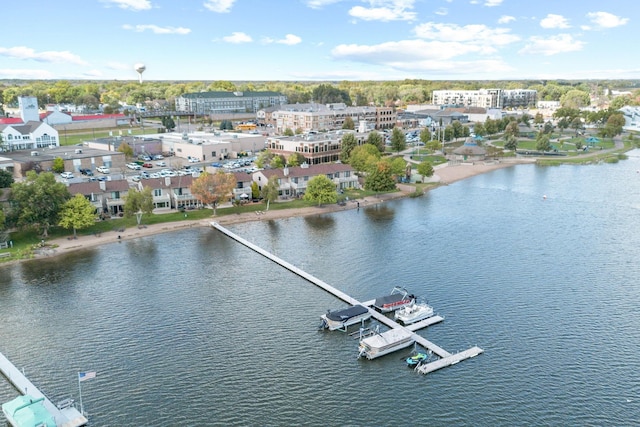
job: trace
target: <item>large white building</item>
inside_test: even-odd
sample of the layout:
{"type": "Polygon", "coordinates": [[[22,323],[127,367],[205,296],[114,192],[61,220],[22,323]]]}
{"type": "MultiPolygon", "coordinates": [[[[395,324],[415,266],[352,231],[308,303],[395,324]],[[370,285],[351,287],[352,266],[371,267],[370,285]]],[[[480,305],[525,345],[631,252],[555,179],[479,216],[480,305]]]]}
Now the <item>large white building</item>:
{"type": "Polygon", "coordinates": [[[176,111],[192,113],[200,115],[228,113],[254,113],[263,108],[278,105],[285,104],[287,100],[286,96],[276,92],[245,92],[237,91],[233,92],[215,91],[184,94],[176,98],[175,103],[176,111]]]}
{"type": "Polygon", "coordinates": [[[479,107],[488,108],[504,108],[535,107],[537,99],[537,90],[519,89],[510,90],[504,89],[481,89],[479,90],[439,90],[433,91],[433,104],[440,106],[479,107]]]}
{"type": "Polygon", "coordinates": [[[2,151],[28,150],[34,150],[40,148],[46,148],[60,145],[58,132],[48,123],[42,123],[40,120],[37,101],[37,97],[18,97],[20,111],[20,115],[23,122],[15,124],[0,125],[1,145],[2,151]]]}

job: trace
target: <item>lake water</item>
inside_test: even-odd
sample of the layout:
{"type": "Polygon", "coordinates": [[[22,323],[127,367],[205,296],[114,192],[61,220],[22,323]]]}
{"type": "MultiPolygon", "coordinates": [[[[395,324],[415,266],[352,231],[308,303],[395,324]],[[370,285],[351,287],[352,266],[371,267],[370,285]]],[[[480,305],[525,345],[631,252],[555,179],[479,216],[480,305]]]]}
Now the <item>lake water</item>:
{"type": "MultiPolygon", "coordinates": [[[[637,226],[640,201],[640,151],[633,150],[628,159],[617,164],[547,167],[524,165],[498,170],[434,190],[419,199],[405,199],[333,214],[240,224],[229,227],[235,232],[362,301],[386,294],[397,284],[426,299],[446,321],[418,332],[452,353],[478,344],[485,354],[422,377],[406,367],[401,359],[410,349],[371,361],[357,359],[357,341],[340,332],[319,332],[320,314],[345,304],[211,228],[192,229],[123,242],[49,259],[0,268],[0,350],[55,400],[78,395],[77,372],[95,370],[99,377],[82,383],[83,404],[93,426],[256,425],[369,426],[373,425],[502,426],[527,425],[637,425],[640,418],[640,282],[640,233],[637,226]]],[[[5,402],[18,395],[8,383],[0,380],[0,401],[5,402]]]]}

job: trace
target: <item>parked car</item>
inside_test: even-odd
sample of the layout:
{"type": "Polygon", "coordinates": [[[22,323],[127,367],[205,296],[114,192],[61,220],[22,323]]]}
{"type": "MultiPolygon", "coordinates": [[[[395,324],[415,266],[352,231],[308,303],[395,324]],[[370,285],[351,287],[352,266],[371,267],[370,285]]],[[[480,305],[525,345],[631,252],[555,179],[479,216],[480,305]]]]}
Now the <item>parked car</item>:
{"type": "Polygon", "coordinates": [[[188,156],[188,161],[191,163],[196,163],[200,161],[199,158],[190,156],[188,156]]]}
{"type": "Polygon", "coordinates": [[[150,176],[148,172],[147,171],[143,171],[140,173],[140,177],[143,179],[147,179],[151,177],[150,176]]]}
{"type": "Polygon", "coordinates": [[[141,166],[139,164],[135,163],[129,163],[125,166],[128,168],[134,170],[140,170],[141,168],[141,166]]]}
{"type": "Polygon", "coordinates": [[[139,175],[135,175],[131,177],[131,180],[134,182],[139,182],[141,180],[141,176],[139,175]]]}
{"type": "Polygon", "coordinates": [[[142,166],[142,167],[147,168],[152,168],[153,166],[153,164],[149,163],[144,163],[142,166]]]}
{"type": "Polygon", "coordinates": [[[72,179],[74,178],[74,174],[71,172],[65,172],[67,171],[60,173],[61,178],[66,179],[72,179]]]}
{"type": "Polygon", "coordinates": [[[164,156],[160,154],[154,156],[154,160],[163,160],[164,158],[164,156]]]}
{"type": "Polygon", "coordinates": [[[162,161],[155,162],[156,166],[161,167],[166,167],[166,162],[162,161]]]}
{"type": "Polygon", "coordinates": [[[212,168],[213,167],[217,167],[216,168],[222,167],[222,164],[218,162],[215,162],[211,163],[212,168]]]}
{"type": "Polygon", "coordinates": [[[110,172],[109,168],[108,168],[104,166],[98,166],[96,170],[104,174],[109,174],[110,172]]]}

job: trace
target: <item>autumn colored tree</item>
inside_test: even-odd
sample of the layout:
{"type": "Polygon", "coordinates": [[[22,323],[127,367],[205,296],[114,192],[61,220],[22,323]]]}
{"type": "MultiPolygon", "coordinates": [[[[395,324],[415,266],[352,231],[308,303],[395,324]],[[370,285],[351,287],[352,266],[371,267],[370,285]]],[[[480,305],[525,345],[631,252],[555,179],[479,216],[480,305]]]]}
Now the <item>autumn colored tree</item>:
{"type": "Polygon", "coordinates": [[[199,177],[192,182],[191,191],[201,203],[212,206],[214,217],[217,213],[217,206],[222,201],[228,200],[231,196],[232,192],[236,185],[236,181],[234,175],[230,173],[225,173],[221,171],[213,174],[205,172],[199,177]]]}
{"type": "Polygon", "coordinates": [[[62,207],[60,214],[60,218],[59,225],[67,229],[72,227],[74,239],[77,237],[77,229],[87,228],[96,223],[95,222],[96,214],[95,215],[96,208],[88,199],[78,192],[74,197],[67,201],[62,207]]]}

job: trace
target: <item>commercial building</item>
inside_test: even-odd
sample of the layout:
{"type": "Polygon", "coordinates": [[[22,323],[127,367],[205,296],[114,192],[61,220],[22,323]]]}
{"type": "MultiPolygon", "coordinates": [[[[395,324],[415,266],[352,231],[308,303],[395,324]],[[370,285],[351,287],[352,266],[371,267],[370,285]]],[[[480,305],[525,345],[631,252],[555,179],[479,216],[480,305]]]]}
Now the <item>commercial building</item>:
{"type": "Polygon", "coordinates": [[[175,103],[176,111],[181,112],[193,113],[199,115],[227,113],[254,113],[263,108],[278,105],[285,104],[287,100],[286,96],[276,92],[240,92],[210,91],[184,94],[176,98],[175,103]]]}
{"type": "Polygon", "coordinates": [[[350,118],[357,129],[361,123],[366,123],[367,130],[375,129],[380,130],[393,128],[396,123],[397,116],[394,109],[390,107],[383,107],[363,106],[349,107],[343,103],[322,104],[314,103],[306,104],[291,104],[265,109],[258,112],[257,117],[261,124],[269,125],[274,128],[276,133],[283,134],[287,128],[293,131],[303,130],[303,132],[316,131],[328,131],[341,129],[346,119],[350,118]]]}
{"type": "Polygon", "coordinates": [[[481,107],[489,109],[496,108],[500,109],[507,108],[527,108],[536,106],[537,98],[537,90],[517,89],[513,90],[501,89],[481,89],[479,90],[439,90],[433,91],[433,104],[440,106],[475,107],[481,107]]]}
{"type": "Polygon", "coordinates": [[[271,152],[288,158],[292,153],[298,153],[305,157],[307,163],[312,165],[335,162],[340,159],[342,137],[348,133],[354,134],[359,145],[365,143],[368,133],[360,133],[348,130],[339,130],[341,131],[319,133],[313,132],[289,137],[285,136],[277,136],[267,138],[266,147],[271,152]]]}

